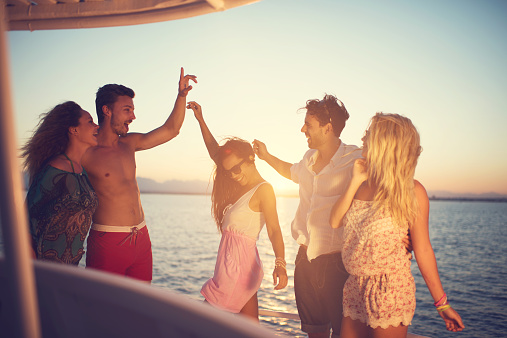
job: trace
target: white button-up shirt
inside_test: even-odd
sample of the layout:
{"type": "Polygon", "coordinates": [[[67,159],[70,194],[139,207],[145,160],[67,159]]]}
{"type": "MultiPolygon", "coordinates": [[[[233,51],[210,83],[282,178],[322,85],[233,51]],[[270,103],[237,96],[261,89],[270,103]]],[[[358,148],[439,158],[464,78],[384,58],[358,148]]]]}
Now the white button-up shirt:
{"type": "Polygon", "coordinates": [[[338,199],[345,191],[351,178],[354,160],[361,157],[361,149],[352,145],[347,145],[342,142],[337,151],[328,164],[317,174],[312,170],[318,155],[317,150],[313,149],[308,150],[301,161],[291,166],[291,178],[294,182],[299,184],[299,192],[300,202],[294,219],[292,223],[292,235],[298,244],[307,246],[307,257],[311,260],[321,255],[341,251],[343,243],[343,227],[334,230],[329,223],[331,210],[338,199]]]}

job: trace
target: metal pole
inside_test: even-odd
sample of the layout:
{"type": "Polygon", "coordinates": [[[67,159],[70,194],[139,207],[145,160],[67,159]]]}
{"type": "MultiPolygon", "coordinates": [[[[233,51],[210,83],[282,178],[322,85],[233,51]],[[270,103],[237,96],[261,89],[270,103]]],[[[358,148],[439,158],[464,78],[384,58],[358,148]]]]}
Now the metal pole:
{"type": "Polygon", "coordinates": [[[7,38],[7,24],[5,8],[6,4],[4,0],[0,0],[0,213],[4,244],[6,266],[10,284],[9,292],[11,297],[12,304],[6,304],[2,305],[2,311],[12,311],[15,321],[12,326],[13,333],[8,337],[33,338],[41,338],[41,332],[33,265],[30,255],[28,227],[18,157],[10,87],[9,56],[7,38]]]}

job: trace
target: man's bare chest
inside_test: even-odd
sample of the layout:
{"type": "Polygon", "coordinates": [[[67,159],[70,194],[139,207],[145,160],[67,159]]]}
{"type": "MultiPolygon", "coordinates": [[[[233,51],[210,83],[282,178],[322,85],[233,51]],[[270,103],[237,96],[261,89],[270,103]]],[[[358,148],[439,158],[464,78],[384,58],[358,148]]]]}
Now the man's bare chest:
{"type": "Polygon", "coordinates": [[[134,152],[122,149],[111,150],[109,149],[105,149],[94,152],[89,167],[90,174],[94,176],[96,179],[105,180],[120,180],[118,181],[135,179],[136,165],[134,152]]]}

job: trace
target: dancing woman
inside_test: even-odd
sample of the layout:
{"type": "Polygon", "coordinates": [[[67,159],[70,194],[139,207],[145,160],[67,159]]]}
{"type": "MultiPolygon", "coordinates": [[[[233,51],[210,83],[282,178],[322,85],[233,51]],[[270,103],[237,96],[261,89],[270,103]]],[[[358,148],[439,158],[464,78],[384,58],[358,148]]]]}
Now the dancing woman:
{"type": "Polygon", "coordinates": [[[410,231],[413,248],[419,269],[434,300],[437,311],[444,320],[448,331],[461,331],[464,327],[461,317],[450,305],[439,278],[435,256],[429,238],[429,201],[425,188],[413,177],[421,150],[418,132],[410,120],[400,115],[378,113],[372,118],[363,140],[363,159],[355,160],[353,177],[345,194],[341,196],[333,208],[330,221],[333,228],[344,226],[344,244],[342,254],[344,265],[350,274],[343,289],[343,315],[341,337],[405,337],[415,311],[415,284],[410,268],[410,257],[400,240],[410,231]]]}
{"type": "Polygon", "coordinates": [[[187,108],[192,109],[199,124],[208,153],[215,163],[212,197],[212,215],[222,236],[218,252],[214,275],[202,286],[201,293],[207,302],[216,307],[234,313],[240,313],[258,321],[258,307],[257,292],[263,277],[262,263],[255,244],[265,223],[275,256],[275,267],[273,277],[275,291],[286,287],[288,280],[286,268],[283,239],[278,219],[275,196],[272,186],[261,177],[254,163],[255,156],[251,144],[238,138],[230,138],[220,147],[204,121],[200,105],[192,101],[188,103],[187,108]]]}

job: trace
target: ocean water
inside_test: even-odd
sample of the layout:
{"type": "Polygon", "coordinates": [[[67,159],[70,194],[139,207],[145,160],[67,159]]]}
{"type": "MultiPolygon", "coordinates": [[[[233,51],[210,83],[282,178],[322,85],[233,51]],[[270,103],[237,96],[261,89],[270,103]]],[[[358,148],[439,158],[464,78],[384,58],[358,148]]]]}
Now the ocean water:
{"type": "MultiPolygon", "coordinates": [[[[430,237],[436,256],[442,283],[452,305],[460,314],[467,328],[462,333],[453,333],[445,330],[445,324],[434,308],[432,299],[414,260],[412,260],[412,270],[416,283],[417,308],[409,332],[429,337],[507,337],[507,203],[430,201],[430,237]]],[[[210,197],[202,195],[183,195],[141,194],[142,201],[152,241],[154,257],[154,286],[174,291],[197,300],[202,300],[200,289],[203,283],[213,275],[217,249],[220,241],[220,236],[210,214],[210,197]]],[[[280,223],[284,237],[289,283],[286,289],[274,291],[271,274],[274,266],[274,255],[266,230],[262,231],[257,245],[264,267],[264,279],[258,294],[260,309],[297,313],[293,285],[294,261],[298,248],[290,233],[290,225],[298,205],[298,198],[278,197],[277,204],[280,223]]],[[[281,336],[306,337],[297,321],[280,318],[261,317],[261,324],[278,332],[281,336]]],[[[0,252],[2,246],[0,235],[0,252]]]]}

